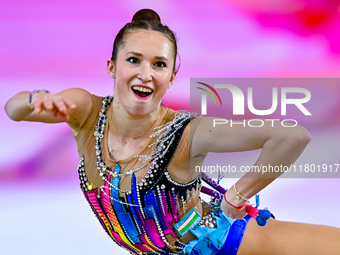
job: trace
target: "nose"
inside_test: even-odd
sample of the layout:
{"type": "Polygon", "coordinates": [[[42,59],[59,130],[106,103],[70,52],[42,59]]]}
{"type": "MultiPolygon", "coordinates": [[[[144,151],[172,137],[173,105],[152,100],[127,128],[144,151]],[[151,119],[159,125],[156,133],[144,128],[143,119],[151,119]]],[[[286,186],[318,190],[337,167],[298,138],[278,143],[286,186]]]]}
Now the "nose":
{"type": "Polygon", "coordinates": [[[152,80],[153,71],[151,65],[149,63],[145,63],[145,62],[141,64],[138,70],[137,78],[141,80],[143,82],[148,82],[152,80]]]}

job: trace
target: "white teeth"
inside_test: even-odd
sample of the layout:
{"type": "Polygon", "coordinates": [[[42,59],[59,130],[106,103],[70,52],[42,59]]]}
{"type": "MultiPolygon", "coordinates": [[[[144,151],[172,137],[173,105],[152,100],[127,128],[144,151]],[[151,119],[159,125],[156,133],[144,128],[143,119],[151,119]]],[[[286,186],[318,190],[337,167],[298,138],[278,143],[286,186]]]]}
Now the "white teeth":
{"type": "Polygon", "coordinates": [[[131,89],[143,92],[147,92],[151,93],[153,91],[150,89],[142,87],[135,86],[131,89]]]}

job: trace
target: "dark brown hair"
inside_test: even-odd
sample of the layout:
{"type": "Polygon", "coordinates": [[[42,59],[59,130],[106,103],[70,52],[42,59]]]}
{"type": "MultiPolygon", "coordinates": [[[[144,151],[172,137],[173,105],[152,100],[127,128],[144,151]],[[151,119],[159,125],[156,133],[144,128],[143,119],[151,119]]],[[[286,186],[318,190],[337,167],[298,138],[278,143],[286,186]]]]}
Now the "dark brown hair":
{"type": "Polygon", "coordinates": [[[115,62],[117,58],[118,52],[125,42],[126,36],[130,33],[137,30],[157,31],[163,34],[172,42],[173,46],[174,64],[173,71],[175,70],[177,53],[177,40],[175,35],[173,31],[167,26],[162,24],[159,15],[154,11],[150,9],[141,9],[135,13],[133,17],[131,22],[126,24],[119,32],[116,37],[114,42],[111,60],[115,62]]]}

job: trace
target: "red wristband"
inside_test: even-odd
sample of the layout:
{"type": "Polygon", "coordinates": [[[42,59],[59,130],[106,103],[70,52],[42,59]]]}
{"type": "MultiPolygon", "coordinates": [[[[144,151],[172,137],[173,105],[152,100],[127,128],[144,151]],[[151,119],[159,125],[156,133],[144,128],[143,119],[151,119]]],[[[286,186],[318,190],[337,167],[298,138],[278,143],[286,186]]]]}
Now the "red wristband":
{"type": "Polygon", "coordinates": [[[226,195],[227,191],[224,195],[224,199],[228,204],[234,208],[239,210],[243,208],[244,208],[245,205],[244,205],[237,207],[232,204],[227,200],[226,195]]]}

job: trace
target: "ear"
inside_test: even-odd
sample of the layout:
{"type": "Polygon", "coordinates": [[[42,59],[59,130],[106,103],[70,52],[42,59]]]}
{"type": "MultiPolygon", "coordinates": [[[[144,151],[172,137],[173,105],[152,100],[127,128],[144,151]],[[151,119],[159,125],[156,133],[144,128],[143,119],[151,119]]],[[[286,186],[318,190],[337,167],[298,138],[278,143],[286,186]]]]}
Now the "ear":
{"type": "Polygon", "coordinates": [[[112,60],[110,59],[108,59],[107,62],[107,70],[108,74],[112,79],[115,75],[115,66],[112,60]]]}
{"type": "Polygon", "coordinates": [[[175,80],[175,78],[177,74],[178,70],[175,70],[172,75],[171,80],[170,78],[169,88],[172,86],[175,80]]]}

